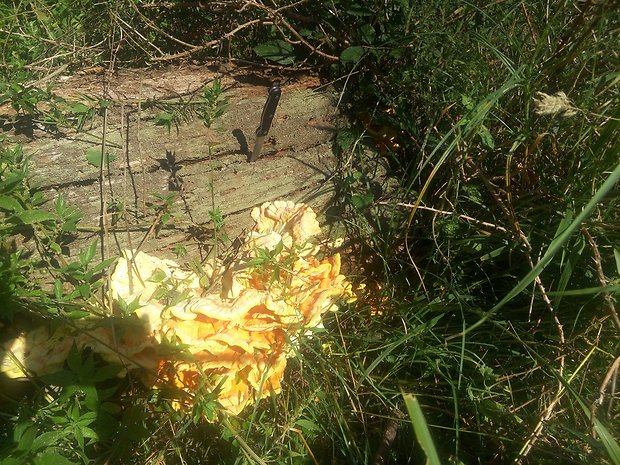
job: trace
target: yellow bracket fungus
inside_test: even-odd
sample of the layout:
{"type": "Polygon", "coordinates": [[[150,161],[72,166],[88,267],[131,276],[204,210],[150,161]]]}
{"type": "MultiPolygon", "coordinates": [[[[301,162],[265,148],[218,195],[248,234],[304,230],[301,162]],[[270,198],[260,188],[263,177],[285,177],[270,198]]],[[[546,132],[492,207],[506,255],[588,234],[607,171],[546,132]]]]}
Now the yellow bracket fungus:
{"type": "Polygon", "coordinates": [[[154,389],[172,385],[187,395],[174,401],[172,405],[179,409],[191,408],[193,395],[199,385],[219,386],[218,401],[228,411],[237,414],[258,397],[280,392],[286,362],[292,351],[289,343],[300,333],[320,324],[322,314],[334,308],[339,298],[352,298],[351,286],[340,272],[340,257],[337,253],[321,260],[315,257],[321,250],[315,240],[321,231],[315,213],[307,205],[284,201],[274,201],[255,208],[251,213],[255,226],[245,239],[234,260],[217,271],[207,264],[201,272],[211,281],[221,280],[221,287],[215,292],[202,288],[201,277],[195,272],[185,271],[175,262],[154,257],[142,252],[124,251],[111,278],[111,291],[115,301],[136,302],[140,305],[132,317],[118,318],[112,323],[90,318],[79,321],[76,327],[56,329],[55,333],[40,327],[6,344],[1,371],[13,378],[50,373],[61,369],[73,344],[100,354],[105,360],[123,364],[129,369],[141,367],[147,374],[141,378],[154,389]],[[164,340],[179,344],[183,351],[161,350],[164,340]],[[137,321],[141,329],[135,332],[137,321]]]}

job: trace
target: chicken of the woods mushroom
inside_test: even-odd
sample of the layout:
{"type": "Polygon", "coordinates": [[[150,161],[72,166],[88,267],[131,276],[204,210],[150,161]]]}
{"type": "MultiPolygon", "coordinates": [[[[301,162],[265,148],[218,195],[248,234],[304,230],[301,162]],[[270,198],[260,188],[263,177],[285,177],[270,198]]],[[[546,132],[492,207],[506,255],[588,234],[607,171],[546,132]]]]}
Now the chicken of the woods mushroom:
{"type": "Polygon", "coordinates": [[[256,225],[246,237],[235,258],[225,264],[207,264],[201,270],[185,271],[176,262],[125,249],[111,278],[111,292],[115,302],[137,308],[130,317],[106,319],[91,317],[79,320],[70,327],[49,328],[40,327],[9,341],[3,345],[1,372],[12,378],[23,378],[52,373],[61,369],[72,347],[88,348],[109,362],[122,364],[126,370],[139,369],[144,383],[155,388],[168,388],[175,393],[172,405],[181,410],[191,409],[195,393],[200,388],[213,389],[222,407],[234,414],[239,413],[249,404],[272,393],[279,393],[287,359],[292,354],[291,343],[299,335],[320,324],[322,314],[333,309],[339,299],[352,299],[351,286],[340,272],[340,257],[338,253],[319,260],[320,247],[316,240],[321,231],[315,213],[308,206],[288,201],[274,201],[255,208],[251,214],[256,225]]]}

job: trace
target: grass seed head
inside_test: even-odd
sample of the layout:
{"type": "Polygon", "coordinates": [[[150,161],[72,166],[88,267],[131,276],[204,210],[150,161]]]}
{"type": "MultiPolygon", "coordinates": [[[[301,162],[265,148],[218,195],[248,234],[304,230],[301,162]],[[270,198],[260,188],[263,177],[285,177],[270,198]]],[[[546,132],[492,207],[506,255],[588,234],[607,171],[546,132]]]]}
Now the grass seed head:
{"type": "Polygon", "coordinates": [[[565,117],[570,117],[575,116],[578,112],[578,110],[563,91],[559,91],[555,94],[551,95],[538,91],[536,95],[540,98],[534,100],[535,106],[535,112],[540,115],[554,115],[558,114],[565,117]]]}

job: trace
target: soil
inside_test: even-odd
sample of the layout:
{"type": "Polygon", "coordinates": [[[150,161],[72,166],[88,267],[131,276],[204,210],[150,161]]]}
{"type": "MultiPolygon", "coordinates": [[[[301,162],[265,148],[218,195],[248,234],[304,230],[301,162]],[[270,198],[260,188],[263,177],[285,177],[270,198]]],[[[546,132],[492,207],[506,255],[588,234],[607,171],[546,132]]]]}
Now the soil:
{"type": "Polygon", "coordinates": [[[232,66],[191,66],[147,70],[120,70],[111,74],[95,69],[61,77],[53,91],[67,99],[91,104],[103,98],[111,102],[105,118],[97,114],[81,131],[67,130],[53,135],[36,127],[27,137],[13,132],[9,138],[22,144],[25,152],[32,156],[30,168],[34,183],[44,190],[51,210],[55,198],[62,195],[68,203],[83,213],[78,232],[67,245],[67,253],[74,255],[97,237],[106,238],[106,256],[117,255],[122,248],[140,246],[143,251],[173,258],[176,245],[184,245],[189,258],[203,259],[215,242],[210,213],[219,208],[224,218],[224,231],[231,239],[253,224],[249,214],[252,208],[267,201],[286,199],[306,202],[320,212],[330,204],[334,190],[334,176],[338,163],[331,147],[335,129],[339,124],[336,106],[337,96],[315,76],[283,76],[282,95],[274,122],[259,159],[253,163],[247,162],[269,86],[275,78],[248,67],[232,66]],[[166,108],[152,106],[155,101],[188,101],[197,98],[205,85],[219,78],[230,106],[209,130],[198,118],[190,116],[169,129],[155,124],[155,117],[166,108]],[[155,195],[164,196],[173,195],[172,217],[160,228],[155,195]],[[88,162],[87,153],[101,152],[103,145],[112,158],[108,168],[102,171],[88,162]]]}

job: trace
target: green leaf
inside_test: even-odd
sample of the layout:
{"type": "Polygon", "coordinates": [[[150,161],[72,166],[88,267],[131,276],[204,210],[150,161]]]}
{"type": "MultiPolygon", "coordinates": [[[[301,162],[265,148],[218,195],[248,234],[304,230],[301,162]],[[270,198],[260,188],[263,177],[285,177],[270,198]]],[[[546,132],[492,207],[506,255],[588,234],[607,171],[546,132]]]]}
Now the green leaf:
{"type": "Polygon", "coordinates": [[[37,427],[31,422],[29,421],[25,423],[19,423],[15,428],[14,435],[14,439],[17,444],[17,449],[25,451],[31,450],[32,445],[37,434],[37,427]]]}
{"type": "Polygon", "coordinates": [[[310,420],[306,419],[300,419],[296,421],[296,425],[300,427],[304,432],[316,433],[322,431],[321,427],[314,422],[310,420]]]}
{"type": "Polygon", "coordinates": [[[64,430],[58,431],[51,431],[45,432],[36,437],[32,444],[32,450],[35,451],[56,444],[70,433],[64,430]]]}
{"type": "Polygon", "coordinates": [[[495,148],[495,142],[493,137],[489,130],[485,125],[481,125],[479,129],[478,130],[478,134],[481,138],[483,142],[488,148],[493,149],[495,148]]]}
{"type": "Polygon", "coordinates": [[[351,46],[342,51],[340,55],[340,60],[344,63],[348,63],[355,64],[359,62],[364,54],[364,48],[361,46],[351,46]]]}
{"type": "Polygon", "coordinates": [[[620,277],[620,250],[616,247],[615,246],[613,251],[615,260],[616,268],[618,274],[620,277]]]}
{"type": "Polygon", "coordinates": [[[66,317],[70,319],[79,319],[87,317],[91,315],[90,312],[81,310],[75,310],[69,312],[65,314],[66,317]]]}
{"type": "Polygon", "coordinates": [[[347,13],[353,16],[364,17],[373,15],[372,14],[372,12],[365,6],[356,3],[348,7],[346,10],[347,13]]]}
{"type": "Polygon", "coordinates": [[[53,241],[50,241],[48,245],[51,250],[57,254],[59,254],[59,256],[62,252],[62,249],[60,245],[53,241]]]}
{"type": "Polygon", "coordinates": [[[427,456],[426,465],[441,465],[441,463],[433,442],[430,432],[422,411],[416,397],[408,394],[403,395],[408,412],[413,425],[415,434],[418,441],[427,456]]]}
{"type": "Polygon", "coordinates": [[[367,193],[363,194],[357,194],[352,196],[351,200],[351,204],[357,209],[362,209],[366,208],[372,204],[374,200],[374,197],[372,193],[367,193]]]}
{"type": "Polygon", "coordinates": [[[79,427],[75,427],[74,430],[74,436],[76,440],[81,451],[84,451],[84,436],[82,433],[82,429],[79,427]]]}
{"type": "Polygon", "coordinates": [[[77,229],[77,221],[65,221],[62,226],[62,231],[65,232],[75,232],[77,229]]]}
{"type": "Polygon", "coordinates": [[[96,265],[90,270],[92,274],[98,273],[99,272],[105,269],[117,260],[116,256],[105,260],[96,265]]]}
{"type": "Polygon", "coordinates": [[[86,113],[92,108],[82,103],[78,102],[68,106],[67,110],[73,113],[86,113]]]}
{"type": "Polygon", "coordinates": [[[21,223],[29,225],[36,224],[48,221],[54,221],[58,218],[56,215],[46,211],[40,210],[26,210],[15,214],[14,217],[20,221],[21,223]]]}
{"type": "Polygon", "coordinates": [[[43,204],[47,201],[44,194],[40,191],[36,191],[32,196],[30,200],[34,206],[39,206],[43,204]]]}
{"type": "Polygon", "coordinates": [[[282,251],[284,247],[284,245],[283,241],[280,241],[273,250],[272,255],[274,257],[278,256],[282,251]]]}
{"type": "Polygon", "coordinates": [[[257,45],[254,50],[257,55],[268,60],[284,65],[289,65],[295,63],[295,57],[293,45],[281,40],[274,40],[269,42],[257,45]]]}
{"type": "Polygon", "coordinates": [[[91,439],[98,439],[99,437],[97,433],[92,429],[89,427],[85,426],[81,428],[82,433],[84,438],[91,439]]]}
{"type": "MultiPolygon", "coordinates": [[[[17,457],[6,457],[1,460],[0,461],[0,465],[28,465],[27,459],[28,460],[29,459],[27,456],[21,455],[17,457]]],[[[0,97],[0,101],[1,103],[1,99],[0,97]]]]}
{"type": "Polygon", "coordinates": [[[170,300],[169,305],[173,307],[177,305],[182,302],[187,300],[190,294],[190,290],[186,288],[183,292],[179,293],[176,291],[171,295],[172,299],[170,300]]]}
{"type": "Polygon", "coordinates": [[[102,367],[98,367],[92,378],[92,382],[97,383],[111,379],[115,378],[124,368],[120,365],[116,364],[109,364],[111,365],[106,365],[102,367]]]}
{"type": "Polygon", "coordinates": [[[119,306],[122,313],[126,315],[129,315],[133,313],[141,307],[140,300],[139,302],[139,297],[135,297],[133,301],[128,304],[123,298],[119,296],[117,302],[119,306]]]}
{"type": "Polygon", "coordinates": [[[15,190],[21,186],[26,176],[22,173],[11,172],[5,175],[1,187],[3,193],[9,193],[15,190]]]}
{"type": "Polygon", "coordinates": [[[62,282],[58,279],[56,279],[54,283],[54,295],[57,300],[63,299],[62,298],[64,294],[64,291],[62,282]]]}
{"type": "MultiPolygon", "coordinates": [[[[98,392],[95,386],[91,384],[82,385],[82,389],[85,395],[84,405],[91,411],[90,413],[96,412],[99,407],[99,399],[98,392]]],[[[78,423],[84,426],[90,424],[94,421],[96,417],[85,417],[89,414],[85,414],[79,419],[78,423]]],[[[92,382],[92,377],[94,376],[94,372],[89,376],[83,376],[89,380],[84,379],[85,382],[92,382]]]]}
{"type": "Polygon", "coordinates": [[[160,126],[165,126],[169,127],[171,124],[176,118],[177,117],[173,114],[168,112],[162,112],[156,116],[154,120],[154,124],[160,126]]]}
{"type": "Polygon", "coordinates": [[[461,102],[464,107],[468,110],[472,111],[475,105],[474,102],[472,98],[466,95],[461,95],[461,102]]]}
{"type": "Polygon", "coordinates": [[[2,209],[14,212],[18,211],[23,210],[23,207],[18,200],[13,197],[5,196],[0,196],[0,209],[2,209]]]}
{"type": "Polygon", "coordinates": [[[104,162],[106,166],[107,165],[114,161],[116,157],[113,155],[106,152],[103,158],[100,147],[96,147],[87,150],[86,155],[87,162],[91,165],[97,168],[101,168],[102,164],[102,157],[104,162]]]}
{"type": "Polygon", "coordinates": [[[151,276],[146,280],[149,282],[159,282],[163,281],[166,277],[166,273],[162,270],[158,268],[156,268],[153,272],[151,276]]]}
{"type": "Polygon", "coordinates": [[[341,129],[336,135],[336,143],[340,148],[341,150],[346,151],[350,149],[354,144],[356,140],[356,135],[351,131],[347,129],[341,129]]]}
{"type": "Polygon", "coordinates": [[[98,241],[98,239],[95,239],[88,249],[84,250],[81,250],[79,254],[80,256],[80,261],[82,265],[85,265],[89,263],[94,257],[97,251],[98,241]]]}
{"type": "Polygon", "coordinates": [[[67,365],[71,371],[75,373],[79,373],[81,366],[82,366],[81,355],[74,342],[74,344],[71,349],[67,358],[67,365]]]}
{"type": "Polygon", "coordinates": [[[83,283],[76,288],[79,292],[79,293],[82,298],[86,298],[90,296],[91,291],[90,286],[88,283],[83,283]]]}
{"type": "Polygon", "coordinates": [[[359,30],[361,34],[364,41],[369,45],[374,43],[376,36],[376,32],[374,28],[371,24],[365,24],[359,28],[359,30]]]}
{"type": "Polygon", "coordinates": [[[42,454],[34,458],[34,465],[76,465],[74,462],[59,454],[55,452],[51,451],[47,451],[42,454]]]}
{"type": "Polygon", "coordinates": [[[80,416],[79,417],[76,421],[77,425],[84,426],[92,424],[97,418],[97,412],[95,411],[89,411],[80,416]]]}

